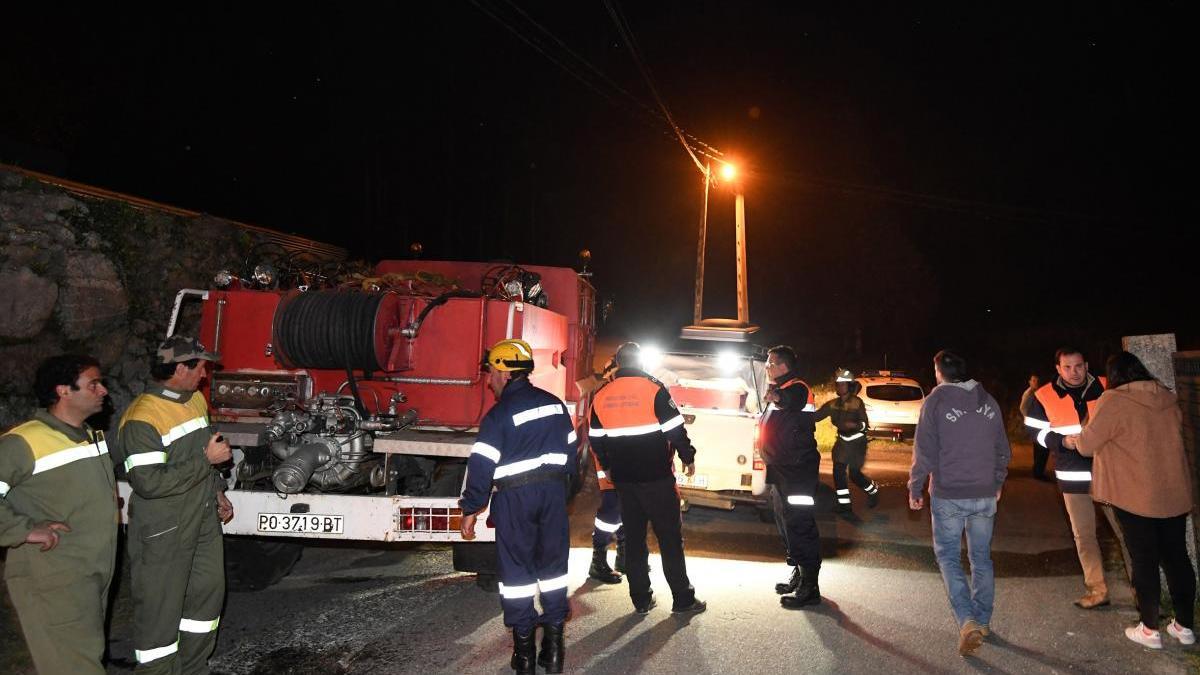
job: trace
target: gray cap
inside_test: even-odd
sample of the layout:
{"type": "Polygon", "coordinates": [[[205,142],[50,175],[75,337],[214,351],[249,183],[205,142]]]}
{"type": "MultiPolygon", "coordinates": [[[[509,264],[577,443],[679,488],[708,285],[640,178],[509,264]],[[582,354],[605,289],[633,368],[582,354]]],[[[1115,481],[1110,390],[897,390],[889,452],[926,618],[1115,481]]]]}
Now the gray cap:
{"type": "Polygon", "coordinates": [[[220,357],[219,353],[208,352],[205,348],[197,339],[179,335],[168,338],[160,345],[157,351],[157,356],[159,363],[165,364],[185,362],[194,359],[217,361],[220,357]]]}

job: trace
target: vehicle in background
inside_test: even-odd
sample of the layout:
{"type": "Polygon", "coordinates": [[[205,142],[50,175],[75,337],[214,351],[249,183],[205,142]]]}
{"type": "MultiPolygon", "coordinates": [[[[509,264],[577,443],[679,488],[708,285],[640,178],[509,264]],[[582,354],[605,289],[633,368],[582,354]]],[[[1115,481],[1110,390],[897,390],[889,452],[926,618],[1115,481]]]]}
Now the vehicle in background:
{"type": "Polygon", "coordinates": [[[914,435],[925,393],[917,381],[906,376],[904,372],[892,370],[874,370],[862,372],[856,380],[861,386],[860,396],[864,402],[870,424],[867,436],[890,438],[894,440],[911,439],[914,435]]]}
{"type": "Polygon", "coordinates": [[[666,386],[684,418],[686,431],[697,449],[694,475],[688,478],[678,466],[676,476],[681,495],[687,503],[732,510],[738,502],[762,507],[765,503],[765,467],[755,451],[755,438],[759,414],[763,409],[768,380],[765,371],[765,351],[759,346],[724,342],[688,341],[692,343],[668,352],[647,344],[642,347],[643,369],[666,386]]]}

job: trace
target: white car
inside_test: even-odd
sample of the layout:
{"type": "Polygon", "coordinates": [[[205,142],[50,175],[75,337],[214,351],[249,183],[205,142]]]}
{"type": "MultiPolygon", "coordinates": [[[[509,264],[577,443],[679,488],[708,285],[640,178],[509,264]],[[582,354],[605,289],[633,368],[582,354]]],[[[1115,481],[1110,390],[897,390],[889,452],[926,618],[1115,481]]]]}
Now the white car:
{"type": "Polygon", "coordinates": [[[856,380],[862,388],[858,394],[864,401],[870,425],[868,436],[887,437],[896,440],[913,437],[925,395],[919,383],[899,371],[864,371],[856,380]]]}
{"type": "Polygon", "coordinates": [[[697,450],[694,476],[686,477],[677,462],[676,477],[682,496],[694,505],[733,509],[736,503],[763,504],[765,499],[765,468],[755,456],[754,444],[759,414],[763,409],[768,380],[765,371],[765,353],[759,348],[746,345],[727,345],[710,348],[698,344],[695,351],[682,350],[665,352],[649,346],[642,347],[642,368],[666,386],[684,418],[686,431],[697,450]]]}

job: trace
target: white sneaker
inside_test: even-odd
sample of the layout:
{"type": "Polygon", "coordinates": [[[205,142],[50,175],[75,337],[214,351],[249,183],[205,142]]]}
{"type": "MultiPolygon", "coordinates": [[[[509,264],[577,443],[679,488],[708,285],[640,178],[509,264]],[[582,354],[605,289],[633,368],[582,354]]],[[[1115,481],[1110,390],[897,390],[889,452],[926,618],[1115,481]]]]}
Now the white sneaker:
{"type": "Polygon", "coordinates": [[[1162,649],[1162,643],[1160,631],[1146,628],[1143,623],[1139,622],[1138,626],[1128,627],[1125,630],[1125,634],[1130,640],[1150,649],[1162,649]]]}
{"type": "Polygon", "coordinates": [[[1195,635],[1192,630],[1182,627],[1176,620],[1172,620],[1166,629],[1169,634],[1176,639],[1183,645],[1191,645],[1195,643],[1195,635]]]}

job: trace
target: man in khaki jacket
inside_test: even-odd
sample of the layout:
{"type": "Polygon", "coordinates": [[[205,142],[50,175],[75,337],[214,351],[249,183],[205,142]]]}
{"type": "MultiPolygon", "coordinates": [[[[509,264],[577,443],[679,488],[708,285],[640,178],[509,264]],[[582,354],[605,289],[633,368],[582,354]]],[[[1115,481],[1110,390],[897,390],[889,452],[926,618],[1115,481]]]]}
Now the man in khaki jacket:
{"type": "Polygon", "coordinates": [[[6,583],[36,668],[40,673],[101,674],[106,672],[101,662],[105,648],[104,624],[117,544],[117,505],[113,468],[103,435],[89,428],[84,420],[101,411],[107,393],[97,361],[90,356],[64,355],[49,358],[40,365],[35,376],[35,393],[41,406],[33,418],[0,437],[0,546],[9,547],[5,569],[6,583]]]}

